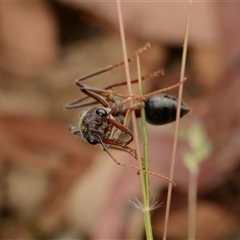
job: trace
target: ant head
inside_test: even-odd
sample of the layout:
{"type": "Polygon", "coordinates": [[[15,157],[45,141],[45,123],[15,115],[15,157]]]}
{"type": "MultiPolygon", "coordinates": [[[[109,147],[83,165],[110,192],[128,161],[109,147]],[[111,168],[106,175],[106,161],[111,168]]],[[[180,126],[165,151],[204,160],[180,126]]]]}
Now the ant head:
{"type": "Polygon", "coordinates": [[[81,136],[84,139],[89,143],[93,145],[100,144],[100,142],[99,138],[105,138],[107,133],[109,130],[109,125],[107,120],[109,116],[109,113],[111,109],[102,107],[93,107],[95,108],[90,108],[83,112],[80,119],[79,124],[79,128],[81,136]]]}

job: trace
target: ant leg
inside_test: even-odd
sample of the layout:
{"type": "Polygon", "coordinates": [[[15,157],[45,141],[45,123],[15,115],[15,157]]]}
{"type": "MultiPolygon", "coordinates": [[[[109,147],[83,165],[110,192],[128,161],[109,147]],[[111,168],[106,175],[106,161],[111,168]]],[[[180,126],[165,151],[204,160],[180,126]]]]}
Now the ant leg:
{"type": "Polygon", "coordinates": [[[109,148],[112,149],[126,152],[128,153],[137,160],[137,157],[136,150],[127,146],[120,146],[114,145],[110,145],[109,148]]]}
{"type": "Polygon", "coordinates": [[[65,109],[72,109],[88,106],[93,105],[99,103],[95,100],[94,100],[82,103],[82,102],[88,98],[89,98],[88,96],[86,97],[84,97],[80,99],[76,100],[75,101],[65,105],[65,109]]]}
{"type": "Polygon", "coordinates": [[[165,92],[173,89],[176,88],[185,82],[187,78],[184,78],[184,79],[177,83],[178,84],[172,85],[172,86],[157,90],[153,92],[146,94],[139,96],[141,95],[125,95],[119,94],[113,91],[114,94],[123,98],[127,98],[125,100],[120,103],[122,104],[120,104],[116,107],[111,110],[110,113],[111,114],[118,108],[124,104],[128,101],[133,100],[144,100],[150,97],[159,93],[165,92]]]}
{"type": "MultiPolygon", "coordinates": [[[[126,85],[126,81],[118,83],[117,83],[110,85],[107,86],[102,89],[100,88],[91,87],[86,85],[81,84],[80,82],[76,82],[76,84],[80,89],[83,92],[87,94],[88,95],[84,97],[68,104],[66,105],[65,106],[66,109],[71,109],[83,107],[93,105],[99,103],[97,102],[100,102],[95,100],[82,103],[84,101],[90,97],[92,97],[86,92],[83,91],[90,91],[97,93],[102,96],[108,97],[111,93],[123,98],[125,98],[129,97],[129,95],[125,95],[115,92],[111,92],[107,90],[114,88],[113,87],[123,86],[126,85]]],[[[161,69],[159,70],[142,77],[142,81],[151,79],[159,76],[164,74],[163,70],[161,69]]],[[[133,84],[138,82],[138,79],[134,79],[136,80],[131,80],[131,84],[132,82],[133,84]]]]}
{"type": "MultiPolygon", "coordinates": [[[[148,98],[154,95],[164,92],[168,91],[177,87],[184,83],[186,80],[186,78],[185,78],[176,84],[169,87],[164,88],[144,95],[135,95],[129,96],[131,95],[126,96],[126,99],[123,101],[117,106],[110,111],[109,114],[111,114],[118,108],[124,104],[128,101],[132,100],[136,100],[140,101],[143,100],[143,101],[148,98]]],[[[134,106],[128,110],[126,114],[127,118],[125,117],[127,120],[129,117],[130,112],[134,110],[144,106],[141,102],[139,103],[138,103],[134,106]]],[[[128,120],[124,121],[127,122],[127,121],[128,120]]]]}
{"type": "Polygon", "coordinates": [[[80,107],[92,105],[97,103],[101,103],[104,107],[108,107],[108,103],[106,99],[104,98],[109,98],[109,97],[112,93],[112,91],[99,88],[93,87],[79,83],[78,81],[76,84],[84,94],[88,95],[84,97],[66,105],[65,106],[66,109],[78,108],[80,107]],[[88,98],[89,97],[90,97],[94,99],[94,100],[86,102],[82,102],[88,98]]]}
{"type": "Polygon", "coordinates": [[[157,90],[153,92],[147,94],[141,95],[125,95],[127,96],[119,94],[118,94],[114,92],[117,95],[122,97],[126,97],[126,99],[120,104],[116,107],[111,110],[110,113],[114,112],[116,109],[124,104],[128,101],[133,100],[143,100],[143,101],[148,98],[154,95],[171,90],[178,87],[179,86],[184,83],[187,79],[188,78],[185,78],[176,84],[172,85],[172,86],[157,90]]]}
{"type": "Polygon", "coordinates": [[[125,141],[120,141],[113,137],[113,139],[103,139],[102,142],[108,145],[123,146],[127,146],[133,139],[133,135],[132,131],[128,129],[128,128],[123,125],[119,123],[113,119],[109,118],[111,119],[108,119],[109,124],[110,123],[118,129],[119,130],[115,132],[114,135],[116,135],[118,131],[126,133],[131,138],[128,141],[124,142],[125,141]]]}
{"type": "MultiPolygon", "coordinates": [[[[152,73],[146,74],[148,75],[143,76],[141,80],[143,81],[155,78],[156,77],[163,76],[164,74],[164,70],[162,69],[160,69],[152,73]]],[[[127,85],[127,82],[125,81],[123,82],[115,83],[107,86],[103,88],[107,90],[109,89],[113,89],[111,88],[116,87],[127,85]]],[[[133,79],[135,80],[131,80],[132,85],[133,84],[138,83],[138,79],[133,79]]]]}
{"type": "Polygon", "coordinates": [[[172,85],[172,86],[157,90],[147,94],[141,95],[143,96],[137,96],[132,98],[139,100],[144,100],[154,95],[164,92],[171,90],[178,87],[179,86],[184,83],[187,79],[188,78],[185,78],[176,84],[172,85]]]}
{"type": "MultiPolygon", "coordinates": [[[[136,150],[127,146],[111,146],[110,144],[109,148],[112,149],[126,152],[130,154],[131,156],[135,158],[135,160],[138,160],[136,150]]],[[[142,162],[142,166],[143,168],[143,164],[142,162]]],[[[139,170],[138,173],[136,174],[139,174],[139,170]]]]}
{"type": "Polygon", "coordinates": [[[124,124],[122,125],[127,126],[128,123],[131,115],[130,114],[131,112],[137,110],[135,109],[139,109],[145,106],[145,104],[141,102],[137,102],[139,103],[135,103],[132,107],[127,110],[124,120],[124,124]]]}
{"type": "MultiPolygon", "coordinates": [[[[85,76],[79,78],[75,81],[76,83],[89,78],[100,74],[106,72],[124,64],[124,61],[123,61],[121,62],[120,62],[116,64],[107,66],[103,68],[97,70],[86,75],[83,75],[85,76]]],[[[150,43],[148,43],[146,44],[135,52],[132,57],[128,58],[128,62],[131,62],[135,60],[136,56],[143,52],[144,51],[148,48],[150,48],[150,43]]]]}
{"type": "Polygon", "coordinates": [[[134,169],[151,175],[157,177],[164,179],[171,183],[175,186],[176,184],[172,180],[165,176],[160,174],[154,173],[154,172],[139,168],[139,167],[132,165],[128,164],[124,164],[117,161],[114,157],[108,150],[104,143],[103,143],[101,138],[99,136],[99,139],[104,151],[108,152],[107,153],[111,158],[117,165],[126,167],[134,169]]]}

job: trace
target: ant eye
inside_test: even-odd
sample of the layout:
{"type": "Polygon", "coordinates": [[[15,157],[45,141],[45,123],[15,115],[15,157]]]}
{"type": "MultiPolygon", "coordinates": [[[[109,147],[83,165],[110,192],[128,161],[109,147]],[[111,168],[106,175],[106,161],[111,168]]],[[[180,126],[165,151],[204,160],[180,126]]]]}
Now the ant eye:
{"type": "Polygon", "coordinates": [[[100,116],[102,117],[107,115],[107,114],[106,110],[105,110],[101,108],[97,110],[96,113],[100,116]]]}
{"type": "Polygon", "coordinates": [[[93,137],[89,137],[88,139],[87,137],[87,142],[92,145],[95,145],[99,143],[99,139],[98,141],[97,139],[93,137]]]}

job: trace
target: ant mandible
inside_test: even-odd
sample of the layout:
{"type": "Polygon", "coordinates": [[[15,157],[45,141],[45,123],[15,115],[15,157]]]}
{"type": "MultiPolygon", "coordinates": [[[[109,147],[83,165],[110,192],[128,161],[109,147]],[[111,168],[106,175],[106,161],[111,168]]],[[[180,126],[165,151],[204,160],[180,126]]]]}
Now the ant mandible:
{"type": "MultiPolygon", "coordinates": [[[[136,150],[129,147],[129,143],[133,141],[133,132],[127,127],[132,110],[135,111],[136,117],[140,117],[140,108],[145,107],[146,121],[151,124],[156,125],[160,125],[172,122],[176,120],[177,104],[178,102],[176,98],[162,93],[177,87],[187,79],[185,79],[170,87],[158,90],[141,96],[135,95],[130,96],[122,94],[112,90],[113,87],[126,85],[126,82],[122,82],[114,84],[101,88],[92,87],[81,83],[81,81],[110,70],[124,64],[124,61],[116,64],[105,67],[77,79],[75,83],[86,96],[66,105],[65,109],[72,109],[94,105],[98,103],[102,105],[101,107],[97,106],[89,108],[82,112],[78,126],[69,127],[73,134],[85,140],[90,144],[95,145],[100,145],[108,154],[117,165],[128,167],[165,179],[175,185],[175,183],[170,179],[164,176],[138,167],[133,165],[120,163],[115,158],[109,151],[109,149],[113,149],[127,152],[137,159],[136,150]],[[132,107],[127,106],[127,101],[134,100],[132,107]],[[89,101],[85,101],[89,98],[93,98],[89,101]]],[[[164,74],[162,69],[142,77],[142,80],[147,80],[164,74]]],[[[128,63],[132,61],[136,58],[136,56],[148,48],[151,45],[148,43],[134,53],[132,57],[128,59],[128,63]]],[[[181,117],[188,113],[191,109],[185,104],[181,102],[180,117],[181,117]]],[[[130,81],[132,83],[137,83],[138,79],[130,81]]]]}

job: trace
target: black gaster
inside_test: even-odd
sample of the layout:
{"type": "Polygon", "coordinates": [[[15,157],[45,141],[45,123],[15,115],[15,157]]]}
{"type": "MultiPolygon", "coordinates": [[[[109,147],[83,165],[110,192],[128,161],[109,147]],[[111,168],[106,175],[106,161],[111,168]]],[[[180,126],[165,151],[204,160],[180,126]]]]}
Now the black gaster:
{"type": "MultiPolygon", "coordinates": [[[[177,106],[178,102],[176,98],[172,96],[165,94],[158,94],[148,98],[145,102],[145,107],[146,121],[151,124],[154,125],[161,125],[173,122],[177,119],[176,118],[177,106]]],[[[190,110],[190,109],[186,104],[182,103],[181,104],[180,118],[187,114],[190,110]]]]}

